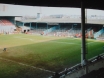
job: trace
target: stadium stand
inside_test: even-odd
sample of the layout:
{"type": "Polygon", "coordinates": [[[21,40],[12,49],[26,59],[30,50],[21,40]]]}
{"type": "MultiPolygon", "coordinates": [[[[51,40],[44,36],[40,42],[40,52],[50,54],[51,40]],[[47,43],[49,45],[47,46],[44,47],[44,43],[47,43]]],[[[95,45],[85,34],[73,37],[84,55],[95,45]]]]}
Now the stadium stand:
{"type": "Polygon", "coordinates": [[[104,32],[97,38],[95,39],[99,40],[104,40],[104,32]]]}
{"type": "Polygon", "coordinates": [[[10,21],[3,19],[1,21],[0,19],[0,24],[4,26],[13,26],[13,25],[10,21]]]}
{"type": "MultiPolygon", "coordinates": [[[[61,23],[59,24],[60,26],[58,29],[54,30],[53,30],[50,32],[44,35],[53,36],[60,36],[73,37],[81,38],[81,28],[80,24],[77,26],[72,27],[72,25],[68,24],[61,23]]],[[[48,25],[48,29],[46,24],[43,24],[39,23],[36,29],[36,26],[33,22],[31,29],[31,31],[30,32],[34,34],[43,34],[43,32],[55,26],[56,25],[48,25]]],[[[88,27],[86,27],[86,38],[94,38],[94,33],[98,32],[93,28],[95,27],[90,26],[88,27]]],[[[101,28],[96,29],[99,31],[100,29],[101,28]]],[[[24,24],[27,25],[29,24],[24,24]]],[[[57,24],[57,26],[58,26],[58,25],[57,24]]],[[[28,25],[28,27],[29,27],[29,26],[28,25]]]]}

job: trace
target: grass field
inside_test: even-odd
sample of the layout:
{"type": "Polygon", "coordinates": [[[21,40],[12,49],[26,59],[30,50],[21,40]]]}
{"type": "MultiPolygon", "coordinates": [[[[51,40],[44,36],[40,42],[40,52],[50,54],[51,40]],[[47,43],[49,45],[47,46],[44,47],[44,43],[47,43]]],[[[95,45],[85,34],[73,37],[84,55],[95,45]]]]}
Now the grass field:
{"type": "MultiPolygon", "coordinates": [[[[4,59],[0,59],[0,77],[5,78],[25,78],[26,75],[26,78],[45,78],[51,74],[53,73],[51,73],[37,69],[34,69],[28,66],[22,65],[17,64],[18,62],[29,65],[39,68],[40,68],[52,71],[60,71],[64,70],[64,68],[72,66],[78,63],[80,63],[81,53],[81,39],[72,38],[58,37],[41,36],[35,35],[19,34],[16,34],[12,35],[0,35],[0,58],[2,58],[4,59]],[[5,52],[3,52],[3,48],[7,47],[7,51],[5,52]],[[7,61],[9,60],[13,60],[11,61],[7,61]],[[5,59],[6,59],[8,60],[4,60],[5,59]],[[11,62],[14,61],[16,62],[11,62]]],[[[91,40],[87,40],[87,53],[88,51],[87,57],[88,59],[97,55],[103,53],[103,49],[104,43],[103,41],[91,40]]]]}

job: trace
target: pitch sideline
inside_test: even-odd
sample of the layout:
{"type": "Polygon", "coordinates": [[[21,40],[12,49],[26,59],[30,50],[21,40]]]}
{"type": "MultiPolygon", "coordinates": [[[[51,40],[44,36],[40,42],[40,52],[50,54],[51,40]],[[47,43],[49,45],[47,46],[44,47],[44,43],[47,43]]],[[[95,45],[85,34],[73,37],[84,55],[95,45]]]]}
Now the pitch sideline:
{"type": "Polygon", "coordinates": [[[1,57],[0,58],[1,60],[5,60],[10,62],[17,63],[17,64],[29,67],[36,69],[42,70],[47,72],[54,73],[55,73],[55,72],[48,70],[40,68],[26,64],[18,62],[11,60],[5,59],[1,57]]]}

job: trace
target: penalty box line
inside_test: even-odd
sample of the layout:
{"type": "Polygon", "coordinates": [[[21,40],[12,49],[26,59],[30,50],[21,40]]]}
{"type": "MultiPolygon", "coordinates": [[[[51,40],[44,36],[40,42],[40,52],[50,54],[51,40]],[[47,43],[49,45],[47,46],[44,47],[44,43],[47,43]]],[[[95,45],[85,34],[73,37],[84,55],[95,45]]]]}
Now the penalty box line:
{"type": "Polygon", "coordinates": [[[0,57],[1,60],[5,60],[10,62],[17,63],[17,64],[29,67],[36,69],[37,69],[48,72],[52,73],[56,73],[55,72],[41,68],[40,68],[26,64],[18,62],[11,60],[0,57]]]}

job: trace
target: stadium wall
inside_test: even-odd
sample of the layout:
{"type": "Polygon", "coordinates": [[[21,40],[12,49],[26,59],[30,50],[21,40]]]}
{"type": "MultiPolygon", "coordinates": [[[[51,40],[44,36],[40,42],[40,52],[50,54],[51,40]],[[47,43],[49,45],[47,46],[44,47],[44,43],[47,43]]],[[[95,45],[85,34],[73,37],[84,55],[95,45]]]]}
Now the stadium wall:
{"type": "Polygon", "coordinates": [[[14,28],[15,29],[17,28],[14,26],[0,26],[0,33],[5,33],[3,34],[9,33],[9,34],[14,32],[14,28]]]}
{"type": "MultiPolygon", "coordinates": [[[[104,59],[100,60],[87,66],[88,70],[87,74],[88,73],[89,73],[94,70],[98,70],[100,68],[104,67],[104,59]]],[[[84,75],[86,74],[86,66],[81,69],[72,73],[73,74],[66,75],[65,78],[79,78],[84,75]]]]}

